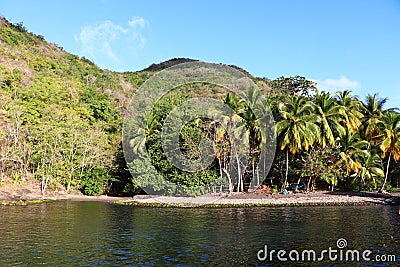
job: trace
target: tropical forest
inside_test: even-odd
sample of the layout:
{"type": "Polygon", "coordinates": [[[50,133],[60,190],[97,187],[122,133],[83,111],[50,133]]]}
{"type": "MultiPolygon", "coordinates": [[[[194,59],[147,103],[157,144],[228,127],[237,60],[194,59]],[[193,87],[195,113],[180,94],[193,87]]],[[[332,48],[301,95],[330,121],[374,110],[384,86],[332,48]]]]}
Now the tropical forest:
{"type": "MultiPolygon", "coordinates": [[[[337,92],[318,91],[315,83],[300,75],[274,79],[255,77],[240,67],[230,66],[244,74],[256,84],[262,93],[251,97],[264,97],[265,108],[271,111],[275,124],[276,147],[275,154],[268,173],[258,170],[255,163],[259,161],[264,140],[262,128],[250,105],[240,97],[212,84],[200,84],[186,85],[165,96],[146,116],[143,140],[132,135],[129,141],[133,150],[139,149],[144,145],[153,165],[165,180],[184,187],[167,189],[170,194],[192,195],[191,188],[211,184],[220,179],[226,180],[225,186],[211,189],[217,192],[245,192],[251,189],[251,180],[255,177],[274,193],[285,192],[289,185],[301,185],[305,191],[325,190],[389,192],[399,187],[400,163],[400,115],[397,109],[386,106],[387,98],[376,93],[360,97],[345,88],[337,92]],[[230,107],[235,113],[231,119],[244,125],[242,140],[249,144],[250,149],[245,161],[235,158],[230,138],[226,130],[219,124],[203,118],[190,121],[180,130],[180,151],[185,157],[194,159],[200,156],[199,143],[206,137],[214,141],[215,147],[215,157],[212,164],[206,169],[196,172],[181,170],[170,163],[162,148],[161,139],[163,124],[169,113],[186,100],[200,96],[212,97],[230,107]],[[230,179],[232,172],[238,169],[244,170],[238,179],[230,179]]],[[[42,194],[50,190],[58,190],[68,192],[80,192],[86,195],[109,195],[130,196],[144,193],[132,175],[149,176],[148,166],[136,157],[128,165],[124,158],[122,132],[123,124],[131,98],[144,82],[158,72],[181,63],[196,62],[196,59],[176,58],[156,64],[137,72],[115,72],[100,68],[90,60],[69,53],[57,44],[47,42],[44,37],[29,32],[21,23],[14,24],[0,17],[0,188],[6,184],[23,185],[30,184],[39,186],[42,194]]]]}

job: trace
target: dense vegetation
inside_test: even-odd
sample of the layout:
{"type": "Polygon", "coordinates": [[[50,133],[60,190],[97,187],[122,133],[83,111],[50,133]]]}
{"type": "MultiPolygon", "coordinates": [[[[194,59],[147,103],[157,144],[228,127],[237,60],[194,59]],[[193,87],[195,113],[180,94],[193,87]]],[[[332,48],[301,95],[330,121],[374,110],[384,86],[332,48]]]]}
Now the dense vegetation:
{"type": "Polygon", "coordinates": [[[302,178],[310,191],[317,187],[334,189],[335,185],[347,190],[391,190],[392,186],[399,187],[398,168],[395,163],[391,168],[390,163],[400,158],[400,138],[399,134],[400,116],[395,109],[383,109],[387,99],[380,99],[377,94],[367,95],[365,103],[361,101],[349,91],[345,90],[332,95],[326,92],[317,92],[309,96],[293,93],[292,95],[271,97],[271,101],[277,122],[278,148],[270,178],[278,177],[278,181],[288,181],[298,184],[302,178]]]}
{"type": "Polygon", "coordinates": [[[121,153],[120,149],[122,116],[121,109],[124,104],[124,90],[130,90],[122,80],[122,75],[100,69],[90,61],[65,52],[56,45],[45,42],[43,37],[28,33],[22,24],[10,24],[4,19],[0,19],[0,119],[1,123],[0,134],[0,183],[9,182],[20,184],[32,179],[40,181],[43,193],[49,188],[64,188],[68,191],[78,188],[87,194],[99,194],[106,190],[110,190],[117,174],[121,174],[121,153]]]}
{"type": "MultiPolygon", "coordinates": [[[[194,61],[190,59],[175,59],[152,65],[143,71],[120,73],[100,69],[90,61],[65,52],[61,47],[46,42],[43,37],[30,33],[20,24],[12,24],[0,17],[0,184],[7,183],[23,184],[28,181],[39,181],[43,194],[47,189],[78,190],[90,195],[105,193],[138,193],[139,189],[127,170],[122,152],[121,137],[122,124],[128,103],[137,88],[157,71],[180,63],[194,61]]],[[[264,78],[256,78],[245,72],[263,91],[275,117],[278,147],[270,173],[264,182],[277,190],[282,190],[290,183],[305,183],[309,190],[339,188],[349,190],[377,190],[398,187],[400,148],[399,134],[400,118],[394,109],[384,109],[385,99],[381,99],[376,95],[368,95],[365,102],[345,90],[334,95],[324,92],[317,92],[313,83],[300,76],[281,78],[272,81],[264,78]]],[[[226,187],[216,188],[211,190],[240,191],[246,190],[252,177],[260,175],[254,163],[258,161],[263,141],[259,124],[249,106],[238,97],[208,85],[197,85],[184,87],[160,101],[148,116],[145,140],[133,140],[133,142],[144,142],[154,165],[164,178],[186,188],[184,194],[190,194],[190,187],[211,184],[219,179],[227,180],[226,187]],[[242,139],[250,144],[250,151],[246,163],[238,161],[236,167],[245,170],[243,176],[236,180],[230,179],[229,161],[236,159],[230,154],[232,143],[222,126],[205,119],[195,120],[185,126],[180,133],[182,153],[189,158],[199,157],[198,143],[205,137],[211,138],[216,143],[216,157],[211,167],[198,173],[190,173],[178,169],[171,164],[163,153],[160,138],[163,121],[172,109],[192,96],[207,95],[223,102],[231,107],[237,114],[230,119],[246,126],[246,134],[242,139]]],[[[140,164],[139,158],[130,170],[146,175],[146,167],[140,164]]],[[[174,188],[170,188],[170,193],[176,193],[174,188]]]]}

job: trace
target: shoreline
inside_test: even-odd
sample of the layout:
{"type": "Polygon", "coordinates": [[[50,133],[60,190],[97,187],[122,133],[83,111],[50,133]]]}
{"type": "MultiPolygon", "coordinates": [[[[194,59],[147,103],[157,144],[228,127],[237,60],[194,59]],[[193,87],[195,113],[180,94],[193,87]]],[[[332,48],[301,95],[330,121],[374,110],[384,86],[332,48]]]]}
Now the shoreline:
{"type": "Polygon", "coordinates": [[[136,196],[129,200],[115,202],[118,204],[143,207],[176,207],[189,208],[194,207],[213,208],[236,207],[274,207],[297,206],[353,206],[376,205],[400,205],[400,193],[385,194],[362,192],[361,193],[353,192],[326,192],[318,191],[309,193],[295,193],[287,195],[278,194],[274,195],[270,195],[249,193],[240,193],[232,195],[216,196],[182,197],[156,196],[136,196]]]}
{"type": "Polygon", "coordinates": [[[337,191],[333,192],[327,191],[319,191],[306,193],[300,192],[286,195],[280,194],[268,195],[261,193],[247,193],[219,194],[190,197],[160,196],[138,195],[133,197],[97,196],[87,196],[79,194],[67,194],[56,192],[52,192],[43,196],[37,192],[29,191],[25,189],[9,192],[2,191],[0,186],[0,205],[25,205],[45,202],[71,200],[72,201],[87,201],[104,202],[123,205],[142,207],[167,207],[190,208],[198,207],[207,208],[252,207],[274,207],[297,206],[352,206],[375,205],[400,205],[400,192],[392,193],[349,192],[343,192],[337,191]]]}

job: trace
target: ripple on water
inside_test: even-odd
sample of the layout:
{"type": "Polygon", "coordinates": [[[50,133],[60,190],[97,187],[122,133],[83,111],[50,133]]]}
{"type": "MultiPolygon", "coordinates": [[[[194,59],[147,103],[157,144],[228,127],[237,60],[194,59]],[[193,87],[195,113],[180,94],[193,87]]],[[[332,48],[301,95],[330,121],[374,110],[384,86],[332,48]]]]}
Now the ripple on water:
{"type": "MultiPolygon", "coordinates": [[[[267,244],[270,249],[314,249],[318,251],[336,246],[337,239],[346,238],[349,248],[374,250],[376,254],[388,254],[400,251],[400,221],[395,207],[383,206],[349,207],[310,207],[210,209],[161,209],[128,207],[96,202],[67,202],[44,203],[22,207],[0,207],[1,218],[0,225],[1,240],[0,247],[0,266],[35,266],[39,265],[62,266],[246,266],[267,266],[262,262],[257,262],[256,253],[267,244]]],[[[364,266],[389,266],[396,263],[379,264],[359,263],[364,266]]],[[[317,266],[336,266],[330,262],[322,262],[317,266]]],[[[354,266],[354,263],[342,263],[337,266],[354,266]]],[[[274,262],[274,266],[279,266],[280,262],[274,262]]]]}

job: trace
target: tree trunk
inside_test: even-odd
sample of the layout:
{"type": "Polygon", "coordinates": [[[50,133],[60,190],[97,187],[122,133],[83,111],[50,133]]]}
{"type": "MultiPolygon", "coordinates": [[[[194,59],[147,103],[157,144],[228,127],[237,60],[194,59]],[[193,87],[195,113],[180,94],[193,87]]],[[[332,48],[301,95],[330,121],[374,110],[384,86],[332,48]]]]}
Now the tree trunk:
{"type": "Polygon", "coordinates": [[[228,181],[229,185],[229,193],[230,195],[233,191],[233,185],[232,180],[228,171],[225,170],[227,169],[223,169],[224,172],[227,176],[228,181]]]}
{"type": "Polygon", "coordinates": [[[220,158],[218,158],[219,167],[220,173],[220,192],[222,192],[223,176],[223,170],[222,163],[220,158]]]}
{"type": "Polygon", "coordinates": [[[389,171],[391,156],[392,155],[390,151],[390,153],[389,156],[386,170],[385,179],[383,184],[380,190],[381,191],[383,191],[387,181],[389,171]]]}
{"type": "Polygon", "coordinates": [[[69,180],[67,183],[66,192],[69,193],[70,193],[71,186],[71,182],[69,180]]]}
{"type": "Polygon", "coordinates": [[[256,184],[257,188],[260,184],[259,173],[259,168],[258,166],[256,170],[257,180],[257,186],[256,184]]]}
{"type": "Polygon", "coordinates": [[[242,182],[243,184],[242,178],[240,164],[239,156],[236,151],[236,160],[237,164],[238,178],[237,188],[237,192],[240,192],[241,188],[243,192],[243,187],[242,182]]]}
{"type": "Polygon", "coordinates": [[[315,175],[312,180],[312,191],[314,191],[316,187],[316,182],[317,178],[315,175]]]}
{"type": "MultiPolygon", "coordinates": [[[[252,185],[252,183],[255,177],[254,178],[255,174],[255,166],[254,153],[252,156],[252,175],[251,182],[249,187],[253,186],[252,185]]],[[[257,186],[259,185],[258,180],[256,186],[257,186]]]]}
{"type": "Polygon", "coordinates": [[[41,186],[41,190],[42,196],[44,196],[45,188],[45,182],[44,177],[42,177],[41,186]]]}
{"type": "Polygon", "coordinates": [[[285,189],[288,177],[289,160],[289,150],[287,147],[286,152],[286,166],[285,179],[281,189],[281,191],[285,191],[283,190],[285,189]]]}
{"type": "Polygon", "coordinates": [[[48,184],[49,180],[49,176],[47,175],[42,174],[41,189],[42,196],[44,196],[47,189],[48,184]]]}
{"type": "Polygon", "coordinates": [[[312,177],[310,176],[308,180],[307,187],[307,192],[312,191],[311,184],[312,177]]]}

